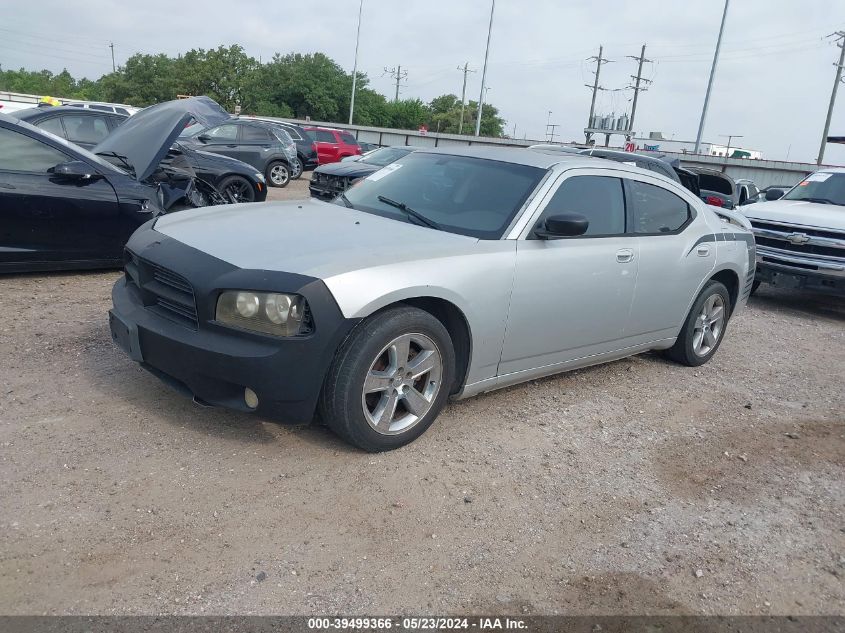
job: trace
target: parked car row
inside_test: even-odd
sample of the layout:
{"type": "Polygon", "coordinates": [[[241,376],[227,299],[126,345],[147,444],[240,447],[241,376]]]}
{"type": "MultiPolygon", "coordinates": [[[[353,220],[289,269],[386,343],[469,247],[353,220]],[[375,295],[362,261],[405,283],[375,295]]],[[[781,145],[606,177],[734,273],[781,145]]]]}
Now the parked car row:
{"type": "Polygon", "coordinates": [[[176,140],[188,121],[195,120],[210,128],[231,118],[218,104],[204,96],[153,105],[124,120],[116,113],[70,107],[40,108],[17,111],[14,116],[0,115],[0,261],[1,271],[15,271],[111,267],[122,264],[124,243],[139,225],[164,213],[185,208],[250,201],[263,201],[267,193],[264,175],[248,164],[222,155],[196,151],[176,140]],[[69,140],[77,139],[90,146],[90,150],[69,140]]]}

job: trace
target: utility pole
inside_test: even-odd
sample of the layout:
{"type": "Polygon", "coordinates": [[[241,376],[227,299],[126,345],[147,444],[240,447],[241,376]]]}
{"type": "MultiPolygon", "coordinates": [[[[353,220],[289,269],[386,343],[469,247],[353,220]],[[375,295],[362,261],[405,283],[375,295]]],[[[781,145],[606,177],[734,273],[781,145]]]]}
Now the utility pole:
{"type": "Polygon", "coordinates": [[[642,69],[645,62],[649,62],[653,61],[645,58],[646,45],[644,43],[641,50],[641,54],[639,57],[633,56],[627,56],[630,58],[638,61],[638,68],[636,76],[631,76],[635,81],[634,85],[628,87],[634,90],[631,114],[629,122],[628,131],[634,131],[634,121],[637,105],[639,92],[649,90],[645,87],[641,87],[642,82],[647,84],[652,83],[651,80],[642,78],[642,69]]]}
{"type": "Polygon", "coordinates": [[[489,54],[493,20],[495,7],[495,0],[492,0],[491,5],[490,19],[489,21],[487,39],[484,62],[482,73],[481,88],[478,106],[478,113],[475,130],[475,136],[480,136],[481,119],[482,115],[483,105],[486,94],[485,90],[487,69],[489,54]]]}
{"type": "Polygon", "coordinates": [[[729,4],[729,0],[725,0],[724,8],[718,37],[707,88],[698,131],[695,144],[694,153],[698,154],[700,150],[701,140],[705,123],[711,93],[721,45],[729,4]]]}
{"type": "MultiPolygon", "coordinates": [[[[609,63],[611,60],[603,58],[603,46],[600,47],[598,56],[592,56],[586,61],[596,61],[596,66],[594,84],[591,86],[587,84],[584,85],[592,90],[592,96],[589,116],[588,119],[587,128],[592,127],[592,121],[594,114],[596,95],[599,90],[605,90],[599,84],[600,71],[602,64],[609,63]]],[[[586,140],[589,142],[591,135],[590,133],[586,133],[586,140]]]]}
{"type": "Polygon", "coordinates": [[[116,70],[114,54],[114,45],[112,41],[109,45],[109,46],[111,50],[111,56],[112,60],[113,72],[117,71],[116,70]]]}
{"type": "Polygon", "coordinates": [[[731,142],[733,138],[742,138],[744,135],[728,135],[722,134],[721,137],[727,137],[728,141],[725,153],[725,158],[728,158],[730,156],[731,142]]]}
{"type": "Polygon", "coordinates": [[[403,79],[407,78],[407,71],[402,72],[401,65],[394,69],[384,68],[384,72],[390,74],[391,78],[395,78],[396,82],[395,95],[394,102],[398,102],[399,98],[400,82],[403,79]]]}
{"type": "Polygon", "coordinates": [[[463,83],[461,101],[461,112],[460,117],[458,134],[462,134],[466,100],[467,74],[477,72],[473,70],[468,69],[468,63],[467,61],[462,69],[459,65],[458,70],[463,71],[463,83]]]}
{"type": "Polygon", "coordinates": [[[363,4],[363,0],[360,0],[358,21],[354,61],[352,81],[352,89],[349,116],[349,125],[352,125],[353,121],[353,117],[356,91],[358,54],[360,38],[361,22],[363,4]]]}
{"type": "Polygon", "coordinates": [[[839,84],[842,78],[843,66],[845,62],[845,31],[838,31],[830,35],[838,42],[837,45],[840,49],[839,61],[835,66],[837,67],[836,78],[832,90],[826,119],[817,160],[817,165],[821,165],[823,161],[833,111],[839,84]]]}

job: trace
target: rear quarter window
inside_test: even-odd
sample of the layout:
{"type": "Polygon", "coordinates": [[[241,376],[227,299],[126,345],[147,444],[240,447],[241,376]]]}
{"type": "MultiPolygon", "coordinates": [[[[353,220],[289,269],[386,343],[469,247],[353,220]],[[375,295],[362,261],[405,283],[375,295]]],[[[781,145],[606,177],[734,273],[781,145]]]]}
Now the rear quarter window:
{"type": "Polygon", "coordinates": [[[689,205],[683,199],[671,192],[661,187],[629,179],[629,190],[631,194],[629,203],[632,207],[633,225],[633,232],[640,234],[663,234],[674,233],[686,225],[691,216],[689,205]]]}
{"type": "Polygon", "coordinates": [[[347,132],[340,133],[340,137],[343,142],[347,144],[353,145],[357,145],[358,143],[357,139],[351,134],[347,132]]]}

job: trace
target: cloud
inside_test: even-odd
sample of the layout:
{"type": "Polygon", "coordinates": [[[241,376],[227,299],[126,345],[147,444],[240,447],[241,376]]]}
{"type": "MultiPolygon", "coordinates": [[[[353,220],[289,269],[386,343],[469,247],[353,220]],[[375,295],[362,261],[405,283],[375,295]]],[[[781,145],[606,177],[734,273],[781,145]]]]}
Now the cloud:
{"type": "MultiPolygon", "coordinates": [[[[650,63],[643,73],[654,81],[639,99],[636,129],[662,132],[667,137],[695,139],[723,5],[720,0],[638,0],[608,0],[600,5],[586,0],[497,0],[488,73],[489,97],[520,137],[543,138],[549,109],[563,139],[582,139],[589,106],[593,66],[585,60],[603,44],[605,56],[615,60],[602,68],[601,82],[607,89],[626,88],[637,64],[626,56],[637,55],[645,42],[650,63]]],[[[114,41],[118,64],[134,52],[163,52],[173,55],[194,48],[240,43],[249,54],[267,60],[275,53],[324,51],[350,72],[353,61],[358,0],[314,0],[310,2],[240,3],[207,0],[200,5],[152,0],[141,3],[120,3],[97,0],[82,5],[49,0],[32,6],[17,2],[14,13],[6,12],[0,31],[0,51],[4,67],[61,70],[94,78],[112,69],[108,43],[114,41]]],[[[772,3],[768,0],[745,0],[731,5],[704,138],[719,143],[721,134],[742,134],[742,146],[762,150],[767,157],[812,161],[817,153],[838,51],[824,36],[845,26],[845,4],[819,0],[772,3]]],[[[372,87],[391,96],[395,86],[382,69],[400,65],[409,72],[400,94],[427,100],[447,92],[460,94],[462,77],[456,67],[468,61],[477,72],[469,76],[468,98],[478,99],[490,6],[490,0],[365,0],[359,68],[370,75],[372,87]]],[[[596,109],[619,114],[629,109],[630,91],[600,93],[596,109]]],[[[840,96],[830,132],[845,134],[845,96],[840,96]]],[[[832,146],[827,149],[827,160],[845,162],[845,147],[832,146]]]]}

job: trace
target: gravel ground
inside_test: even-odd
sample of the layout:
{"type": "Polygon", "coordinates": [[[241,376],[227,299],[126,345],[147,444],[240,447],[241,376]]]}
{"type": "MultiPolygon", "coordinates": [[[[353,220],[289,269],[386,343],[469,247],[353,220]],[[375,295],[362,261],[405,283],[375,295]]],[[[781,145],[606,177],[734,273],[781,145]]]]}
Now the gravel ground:
{"type": "MultiPolygon", "coordinates": [[[[197,407],[141,370],[111,343],[106,319],[110,288],[119,272],[0,276],[0,612],[10,614],[347,613],[675,614],[845,614],[845,394],[845,300],[762,290],[733,322],[715,359],[699,369],[684,368],[650,354],[530,383],[451,405],[425,436],[402,450],[374,456],[353,450],[321,427],[288,428],[244,414],[197,407]]],[[[308,195],[305,181],[272,193],[274,199],[308,195]]]]}

